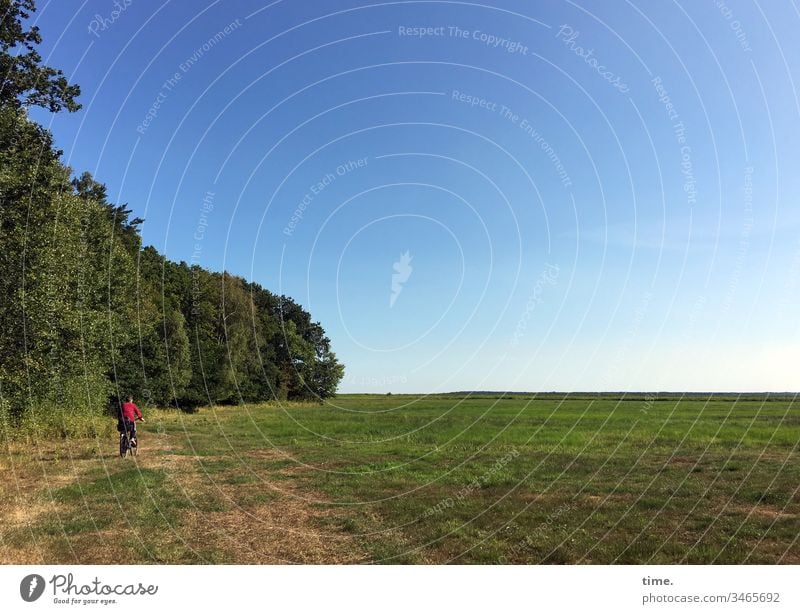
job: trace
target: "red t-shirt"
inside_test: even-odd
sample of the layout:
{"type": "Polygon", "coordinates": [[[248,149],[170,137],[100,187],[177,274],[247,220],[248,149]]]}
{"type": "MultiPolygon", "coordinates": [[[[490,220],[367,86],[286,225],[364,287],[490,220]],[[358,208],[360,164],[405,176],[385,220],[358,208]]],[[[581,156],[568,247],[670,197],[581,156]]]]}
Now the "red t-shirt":
{"type": "Polygon", "coordinates": [[[135,421],[136,418],[143,418],[142,414],[138,407],[132,402],[125,402],[122,406],[122,414],[124,418],[131,421],[135,421]]]}

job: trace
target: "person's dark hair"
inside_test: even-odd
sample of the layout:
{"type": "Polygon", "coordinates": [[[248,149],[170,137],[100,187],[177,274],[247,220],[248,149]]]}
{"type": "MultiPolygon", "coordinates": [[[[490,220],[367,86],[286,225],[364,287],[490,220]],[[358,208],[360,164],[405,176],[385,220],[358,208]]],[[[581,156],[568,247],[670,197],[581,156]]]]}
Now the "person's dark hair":
{"type": "Polygon", "coordinates": [[[133,401],[133,397],[130,395],[128,395],[127,398],[127,402],[132,403],[133,401]]]}

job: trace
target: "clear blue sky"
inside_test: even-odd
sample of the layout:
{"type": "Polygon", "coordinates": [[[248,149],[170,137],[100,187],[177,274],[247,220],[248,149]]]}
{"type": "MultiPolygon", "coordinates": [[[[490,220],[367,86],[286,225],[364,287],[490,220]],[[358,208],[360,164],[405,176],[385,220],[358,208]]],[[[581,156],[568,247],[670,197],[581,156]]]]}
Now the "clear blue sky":
{"type": "Polygon", "coordinates": [[[171,258],[238,274],[299,300],[322,323],[347,369],[342,391],[558,390],[800,390],[800,261],[799,152],[800,16],[792,3],[755,1],[609,2],[369,2],[365,0],[248,2],[101,0],[81,2],[40,1],[36,20],[44,36],[43,55],[81,85],[83,109],[74,115],[33,114],[52,129],[66,161],[76,172],[89,170],[109,186],[109,195],[144,217],[143,238],[171,258]],[[204,215],[204,198],[214,209],[204,215]]]}

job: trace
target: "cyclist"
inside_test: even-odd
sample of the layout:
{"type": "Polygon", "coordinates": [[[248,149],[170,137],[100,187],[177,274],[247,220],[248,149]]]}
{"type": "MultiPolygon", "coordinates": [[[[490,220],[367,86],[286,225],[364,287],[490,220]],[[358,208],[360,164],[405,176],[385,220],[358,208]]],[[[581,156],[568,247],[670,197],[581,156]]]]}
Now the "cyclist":
{"type": "Polygon", "coordinates": [[[118,427],[119,433],[126,433],[129,440],[135,446],[136,438],[136,428],[135,423],[137,419],[144,422],[143,416],[140,410],[133,400],[133,396],[128,396],[126,402],[123,403],[121,409],[121,418],[118,427]]]}

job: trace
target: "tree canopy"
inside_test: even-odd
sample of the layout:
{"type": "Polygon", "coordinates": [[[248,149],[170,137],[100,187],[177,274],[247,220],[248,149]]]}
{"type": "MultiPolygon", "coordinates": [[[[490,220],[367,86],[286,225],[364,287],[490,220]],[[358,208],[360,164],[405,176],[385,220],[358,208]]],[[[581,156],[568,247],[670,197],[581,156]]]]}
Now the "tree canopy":
{"type": "Polygon", "coordinates": [[[77,111],[81,105],[76,101],[81,92],[79,86],[69,84],[62,71],[43,64],[41,56],[35,48],[42,41],[38,26],[26,27],[25,22],[35,10],[35,0],[0,0],[0,104],[16,108],[32,106],[40,106],[48,109],[52,112],[58,112],[63,108],[71,112],[77,111]]]}
{"type": "Polygon", "coordinates": [[[234,275],[170,261],[152,247],[143,247],[139,229],[142,222],[128,205],[109,202],[106,187],[87,172],[75,177],[62,162],[49,132],[29,119],[23,107],[39,104],[52,110],[77,110],[78,86],[69,85],[58,70],[43,66],[34,46],[40,42],[39,30],[22,25],[34,8],[33,0],[0,1],[0,217],[0,409],[17,422],[35,408],[60,407],[72,411],[99,412],[112,400],[131,394],[148,404],[187,406],[212,403],[234,403],[276,399],[320,399],[333,395],[344,373],[320,324],[290,297],[274,295],[265,288],[234,275]]]}

